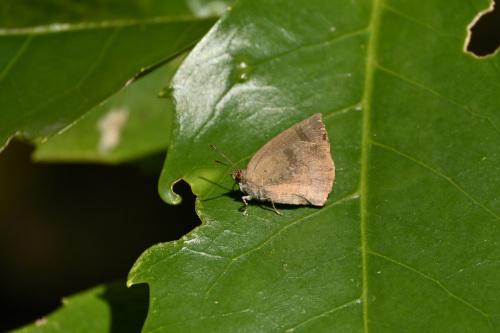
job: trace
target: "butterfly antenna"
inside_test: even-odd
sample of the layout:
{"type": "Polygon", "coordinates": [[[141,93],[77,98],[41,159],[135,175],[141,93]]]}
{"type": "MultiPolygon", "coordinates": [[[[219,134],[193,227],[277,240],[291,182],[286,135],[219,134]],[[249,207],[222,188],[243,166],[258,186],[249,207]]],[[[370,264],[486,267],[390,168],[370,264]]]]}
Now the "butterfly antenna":
{"type": "Polygon", "coordinates": [[[219,150],[213,145],[212,144],[208,144],[222,156],[230,163],[230,165],[220,161],[216,160],[214,160],[214,162],[230,167],[236,170],[239,170],[233,162],[228,158],[219,150]]]}

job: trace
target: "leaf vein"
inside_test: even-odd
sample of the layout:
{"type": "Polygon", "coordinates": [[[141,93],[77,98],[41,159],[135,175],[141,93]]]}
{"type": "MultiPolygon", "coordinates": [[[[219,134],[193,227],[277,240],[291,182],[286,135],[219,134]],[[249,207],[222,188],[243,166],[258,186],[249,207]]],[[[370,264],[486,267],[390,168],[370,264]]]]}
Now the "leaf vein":
{"type": "MultiPolygon", "coordinates": [[[[80,86],[90,73],[96,66],[94,65],[86,72],[75,86],[71,87],[52,97],[40,104],[24,113],[20,119],[14,119],[13,117],[9,124],[9,126],[17,121],[27,119],[33,114],[41,109],[62,98],[72,93],[76,93],[81,97],[83,102],[87,101],[87,97],[80,90],[80,86]]],[[[97,60],[102,59],[104,53],[109,47],[111,40],[113,40],[117,30],[115,31],[108,40],[101,51],[97,60]]],[[[79,103],[79,107],[83,107],[84,103],[79,103]]]]}
{"type": "Polygon", "coordinates": [[[325,205],[323,208],[294,221],[291,223],[286,225],[280,229],[271,236],[265,241],[252,249],[245,252],[233,258],[227,266],[222,272],[219,276],[214,282],[207,290],[205,294],[205,298],[202,305],[202,309],[199,318],[202,319],[204,318],[203,312],[204,314],[205,305],[211,292],[222,278],[229,270],[236,261],[262,248],[267,244],[277,237],[283,232],[291,227],[300,223],[313,216],[323,213],[330,208],[340,204],[346,201],[359,198],[355,192],[328,205],[325,205]]]}
{"type": "Polygon", "coordinates": [[[207,21],[212,21],[217,18],[213,16],[200,18],[200,17],[187,16],[169,17],[159,17],[136,19],[127,19],[110,21],[106,20],[99,22],[66,23],[62,24],[54,24],[23,28],[0,29],[0,36],[7,35],[31,35],[54,34],[64,32],[117,28],[164,24],[193,23],[207,21]]]}
{"type": "Polygon", "coordinates": [[[425,22],[422,21],[408,15],[398,10],[393,7],[386,4],[385,4],[384,8],[388,11],[393,13],[407,20],[418,24],[438,34],[443,35],[448,35],[441,31],[425,22]]]}
{"type": "Polygon", "coordinates": [[[487,207],[482,203],[477,200],[470,194],[453,180],[453,179],[439,171],[421,161],[394,148],[378,142],[372,141],[371,143],[374,145],[392,152],[413,162],[423,167],[437,175],[445,180],[451,184],[465,196],[492,216],[497,220],[500,221],[500,216],[487,207]]]}
{"type": "Polygon", "coordinates": [[[357,299],[351,301],[343,304],[341,305],[319,314],[304,321],[300,323],[293,327],[287,329],[286,332],[292,332],[294,331],[301,326],[302,326],[315,320],[325,316],[332,313],[343,309],[351,306],[357,304],[361,303],[361,299],[357,298],[357,299]]]}
{"type": "Polygon", "coordinates": [[[323,120],[331,118],[353,111],[360,111],[361,109],[361,103],[356,103],[347,106],[341,109],[333,110],[328,114],[324,116],[323,115],[323,120]]]}
{"type": "Polygon", "coordinates": [[[17,62],[21,56],[25,53],[26,49],[31,43],[32,39],[33,39],[33,35],[29,35],[25,40],[14,56],[10,59],[9,63],[5,66],[4,70],[0,74],[0,82],[7,75],[17,62]]]}
{"type": "Polygon", "coordinates": [[[374,72],[376,67],[377,43],[379,39],[380,22],[382,9],[382,0],[377,0],[372,2],[372,9],[371,16],[369,20],[369,30],[371,34],[368,40],[365,69],[366,75],[364,85],[364,90],[362,99],[363,107],[363,111],[361,127],[361,164],[359,190],[360,196],[360,230],[361,246],[362,268],[362,291],[361,298],[363,305],[363,328],[365,333],[369,333],[368,318],[368,269],[367,254],[369,249],[367,236],[368,192],[368,176],[369,168],[368,164],[369,158],[370,132],[371,101],[374,88],[374,72]]]}
{"type": "Polygon", "coordinates": [[[460,302],[474,310],[482,315],[488,322],[491,329],[491,325],[490,315],[469,302],[462,298],[456,295],[452,292],[439,280],[431,277],[408,265],[386,256],[375,251],[369,250],[369,253],[392,263],[396,264],[409,270],[435,283],[444,291],[450,296],[460,302]]]}
{"type": "Polygon", "coordinates": [[[327,45],[332,45],[338,42],[345,40],[349,38],[354,37],[361,35],[365,33],[370,29],[367,28],[362,28],[348,33],[321,41],[317,43],[313,43],[299,46],[268,58],[251,64],[252,67],[257,67],[263,65],[272,61],[278,60],[292,54],[306,50],[327,45]]]}
{"type": "Polygon", "coordinates": [[[83,83],[94,71],[97,67],[97,66],[102,60],[109,49],[112,43],[115,39],[122,28],[118,28],[113,30],[113,31],[108,37],[101,49],[97,57],[93,63],[88,69],[82,76],[80,80],[77,82],[75,86],[77,90],[81,90],[80,89],[83,83]]]}
{"type": "Polygon", "coordinates": [[[379,64],[376,64],[377,68],[391,75],[411,84],[434,95],[439,98],[453,105],[454,106],[467,112],[473,116],[487,120],[490,125],[495,131],[498,134],[500,134],[500,127],[495,124],[491,118],[491,117],[480,114],[471,110],[457,102],[440,93],[435,90],[428,87],[418,82],[412,80],[407,77],[396,72],[379,64]]]}

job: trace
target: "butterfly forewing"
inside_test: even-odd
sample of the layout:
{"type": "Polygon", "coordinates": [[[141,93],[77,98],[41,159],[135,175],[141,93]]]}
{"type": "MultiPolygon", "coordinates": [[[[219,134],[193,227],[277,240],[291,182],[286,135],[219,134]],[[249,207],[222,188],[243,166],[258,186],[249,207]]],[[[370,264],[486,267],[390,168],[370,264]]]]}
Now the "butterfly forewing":
{"type": "Polygon", "coordinates": [[[321,114],[317,114],[284,131],[264,145],[254,156],[249,163],[246,170],[247,180],[258,186],[262,186],[266,188],[269,194],[269,199],[277,203],[323,205],[333,185],[334,173],[334,164],[330,154],[330,146],[327,133],[321,119],[321,114]]]}

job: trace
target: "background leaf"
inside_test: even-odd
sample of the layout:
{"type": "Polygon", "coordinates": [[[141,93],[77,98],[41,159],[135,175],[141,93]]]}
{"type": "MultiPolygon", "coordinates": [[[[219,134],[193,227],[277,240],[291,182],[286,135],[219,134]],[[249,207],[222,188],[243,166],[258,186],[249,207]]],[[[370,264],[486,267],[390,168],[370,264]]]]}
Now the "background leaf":
{"type": "Polygon", "coordinates": [[[57,22],[72,23],[79,23],[83,21],[90,21],[97,22],[102,21],[136,19],[146,19],[162,17],[189,16],[203,17],[208,16],[220,16],[231,2],[219,0],[199,0],[195,1],[175,0],[171,1],[155,0],[144,1],[140,0],[92,0],[75,2],[64,0],[55,0],[34,2],[29,0],[5,0],[0,3],[0,23],[3,28],[15,28],[45,25],[57,22]]]}
{"type": "Polygon", "coordinates": [[[239,1],[195,48],[178,71],[172,83],[177,110],[174,134],[160,182],[160,192],[167,202],[178,203],[180,199],[170,188],[180,178],[186,179],[198,196],[197,211],[204,224],[177,242],[156,245],[144,253],[130,272],[128,284],[147,282],[150,286],[150,311],[143,331],[163,330],[180,332],[233,330],[244,331],[441,331],[494,331],[499,329],[499,252],[500,191],[498,186],[500,158],[499,69],[498,56],[480,60],[463,51],[468,25],[479,11],[488,7],[488,1],[476,2],[476,9],[463,1],[435,1],[413,2],[389,1],[310,1],[298,3],[277,1],[239,1]],[[295,123],[317,112],[323,113],[337,170],[334,188],[324,208],[282,207],[283,217],[276,215],[268,205],[251,204],[248,217],[241,216],[240,194],[230,192],[232,181],[224,168],[210,161],[218,155],[207,146],[211,142],[242,167],[267,140],[295,123]]]}
{"type": "Polygon", "coordinates": [[[47,136],[62,130],[119,89],[136,74],[152,66],[175,57],[194,44],[210,27],[214,22],[213,18],[201,19],[194,16],[175,16],[131,19],[72,24],[53,24],[43,27],[0,30],[0,43],[2,50],[0,58],[0,101],[3,110],[0,114],[0,149],[15,134],[20,134],[29,139],[47,136]]]}
{"type": "MultiPolygon", "coordinates": [[[[45,136],[57,133],[78,121],[89,111],[107,99],[138,74],[144,76],[129,86],[132,90],[144,83],[149,75],[163,82],[150,88],[146,98],[150,103],[162,102],[164,108],[149,107],[140,114],[129,115],[129,124],[134,123],[133,128],[126,128],[123,145],[106,156],[96,156],[95,151],[84,157],[86,145],[94,139],[93,128],[71,127],[63,138],[64,144],[77,143],[78,152],[71,146],[57,147],[57,142],[44,160],[68,160],[72,159],[113,162],[135,159],[165,147],[169,139],[168,102],[156,98],[158,92],[169,80],[173,67],[162,73],[164,77],[159,79],[163,68],[154,73],[148,72],[160,63],[176,66],[177,56],[193,46],[208,30],[228,5],[225,1],[166,1],[106,0],[75,2],[60,0],[37,2],[23,0],[15,1],[8,0],[0,2],[0,152],[13,134],[30,139],[42,135],[44,142],[51,142],[45,136]],[[149,137],[147,145],[138,140],[131,142],[132,136],[143,140],[149,137]],[[156,121],[153,129],[143,120],[156,121]],[[67,156],[69,149],[74,156],[67,156]]],[[[114,307],[110,312],[103,302],[84,301],[73,302],[70,297],[71,309],[64,308],[55,315],[56,319],[41,330],[67,329],[87,331],[96,328],[107,330],[106,321],[119,331],[126,328],[136,332],[144,320],[144,314],[114,323],[114,307]]],[[[5,223],[16,220],[22,224],[18,238],[11,238],[11,244],[35,231],[25,226],[34,225],[44,231],[36,238],[57,247],[48,237],[52,225],[41,223],[38,203],[27,200],[28,221],[20,219],[14,208],[4,213],[5,223]]],[[[16,294],[17,289],[12,287],[4,300],[13,314],[17,307],[10,300],[17,297],[21,305],[24,296],[38,284],[43,285],[37,275],[37,283],[33,283],[29,274],[21,277],[21,270],[4,277],[5,282],[14,275],[16,286],[30,283],[23,293],[16,294]]],[[[3,323],[3,327],[11,328],[21,320],[31,317],[38,304],[31,303],[3,323]]],[[[57,181],[50,177],[36,179],[34,183],[47,183],[50,190],[27,195],[46,195],[48,200],[41,204],[50,203],[57,181]]],[[[77,288],[74,281],[64,281],[67,290],[81,289],[83,279],[89,281],[89,274],[83,274],[77,288]]],[[[46,210],[54,212],[51,222],[64,216],[64,209],[60,205],[46,210]]],[[[49,286],[32,298],[39,301],[54,290],[49,286]]],[[[137,307],[139,300],[122,295],[126,306],[137,307]]],[[[116,262],[106,267],[106,272],[101,272],[101,279],[106,279],[116,262]]],[[[154,161],[139,161],[143,167],[154,167],[154,161]]],[[[12,263],[15,253],[4,253],[6,261],[12,263]]],[[[99,215],[99,208],[86,206],[87,210],[99,215]]],[[[26,254],[37,246],[23,244],[26,254]]],[[[76,297],[92,298],[94,291],[76,297]]],[[[136,105],[140,97],[135,96],[130,103],[136,105]]],[[[61,231],[76,230],[74,224],[61,231]]],[[[67,258],[76,258],[68,253],[63,253],[67,258]]],[[[60,258],[61,248],[53,260],[60,258]]],[[[105,294],[113,287],[105,286],[105,294]]],[[[107,212],[119,218],[120,214],[107,212]]],[[[7,234],[14,229],[7,227],[7,234]]],[[[32,326],[35,331],[41,328],[32,326]]],[[[22,203],[14,207],[23,207],[22,203]]]]}
{"type": "Polygon", "coordinates": [[[87,115],[68,130],[52,137],[44,143],[39,144],[33,156],[38,161],[67,161],[103,162],[108,163],[128,161],[166,150],[169,141],[173,116],[173,102],[164,98],[158,98],[158,94],[168,83],[183,57],[162,66],[131,85],[119,91],[104,103],[92,109],[87,115]]]}
{"type": "Polygon", "coordinates": [[[104,286],[99,286],[92,289],[67,298],[63,299],[63,307],[46,317],[40,319],[35,323],[15,331],[16,332],[91,332],[135,332],[139,331],[143,323],[143,319],[147,312],[147,294],[143,287],[139,288],[126,289],[123,282],[111,284],[104,286]]]}

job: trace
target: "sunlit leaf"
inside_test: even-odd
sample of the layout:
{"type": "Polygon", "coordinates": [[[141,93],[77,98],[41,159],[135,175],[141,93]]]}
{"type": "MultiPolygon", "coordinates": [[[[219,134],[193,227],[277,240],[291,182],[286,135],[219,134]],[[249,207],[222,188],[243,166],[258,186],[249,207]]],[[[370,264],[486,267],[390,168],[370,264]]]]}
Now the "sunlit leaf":
{"type": "Polygon", "coordinates": [[[500,288],[499,240],[500,204],[500,112],[498,56],[480,60],[463,51],[469,23],[479,11],[489,6],[488,1],[475,2],[476,9],[464,1],[308,1],[298,2],[250,0],[238,2],[196,47],[175,75],[172,86],[177,108],[174,134],[159,185],[164,201],[177,204],[181,199],[172,192],[172,184],[180,178],[188,180],[198,198],[196,209],[204,224],[179,241],[153,246],[137,261],[129,276],[129,284],[147,282],[150,287],[150,311],[143,331],[193,332],[198,331],[279,332],[285,331],[332,332],[386,331],[443,332],[499,330],[500,288]],[[211,161],[219,157],[207,144],[214,144],[242,168],[263,144],[281,131],[317,112],[323,113],[337,170],[333,190],[325,207],[280,207],[285,216],[278,216],[268,204],[251,204],[248,216],[241,216],[241,193],[230,192],[232,181],[226,168],[211,161]]]}

